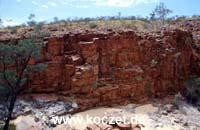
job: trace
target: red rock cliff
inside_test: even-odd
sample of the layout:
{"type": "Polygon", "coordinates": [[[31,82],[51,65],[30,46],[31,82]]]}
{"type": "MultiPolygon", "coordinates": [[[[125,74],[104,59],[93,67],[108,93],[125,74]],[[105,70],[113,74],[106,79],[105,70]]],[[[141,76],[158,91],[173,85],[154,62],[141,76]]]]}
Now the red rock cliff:
{"type": "Polygon", "coordinates": [[[194,56],[192,45],[193,41],[191,33],[185,31],[175,30],[171,31],[154,32],[140,35],[135,33],[134,31],[119,31],[115,32],[109,31],[106,33],[96,33],[92,32],[82,33],[71,33],[58,37],[53,37],[49,38],[43,51],[43,58],[39,61],[33,61],[33,63],[42,62],[47,64],[48,68],[45,73],[38,75],[32,75],[32,78],[29,84],[33,88],[33,92],[45,93],[50,92],[61,92],[67,96],[76,95],[80,100],[84,98],[84,104],[93,105],[102,105],[107,103],[125,101],[126,99],[134,101],[147,97],[158,97],[184,90],[184,83],[189,78],[191,70],[192,62],[191,60],[194,56]]]}
{"type": "Polygon", "coordinates": [[[71,96],[75,96],[80,105],[83,104],[88,107],[98,105],[102,105],[114,103],[118,103],[124,101],[137,101],[147,97],[160,97],[175,93],[184,90],[184,84],[197,67],[194,66],[195,52],[192,46],[194,42],[191,32],[178,30],[170,31],[164,31],[148,33],[136,33],[133,31],[110,31],[104,32],[69,33],[61,36],[55,36],[45,40],[46,45],[42,51],[42,57],[39,61],[31,60],[30,64],[45,63],[49,66],[44,73],[32,75],[29,84],[33,92],[42,93],[58,92],[70,97],[71,96]]]}

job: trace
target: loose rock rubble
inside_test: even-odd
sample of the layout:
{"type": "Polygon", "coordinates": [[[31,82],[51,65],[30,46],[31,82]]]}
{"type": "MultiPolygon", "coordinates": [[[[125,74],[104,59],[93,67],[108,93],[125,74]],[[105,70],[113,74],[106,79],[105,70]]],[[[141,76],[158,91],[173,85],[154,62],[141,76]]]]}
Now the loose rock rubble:
{"type": "MultiPolygon", "coordinates": [[[[12,118],[15,119],[18,117],[22,116],[33,115],[34,119],[36,122],[40,122],[43,127],[45,128],[49,128],[57,126],[51,121],[52,118],[56,116],[60,116],[72,112],[78,108],[78,106],[75,102],[71,103],[67,103],[63,101],[59,101],[41,100],[29,101],[17,100],[17,103],[16,101],[15,106],[13,111],[12,118]]],[[[0,107],[0,113],[5,113],[6,107],[5,109],[5,105],[1,104],[0,107]]],[[[0,120],[3,120],[3,114],[0,115],[0,120]]]]}
{"type": "Polygon", "coordinates": [[[113,113],[108,113],[103,116],[107,118],[103,120],[101,120],[101,123],[95,124],[91,124],[87,126],[87,130],[95,130],[99,129],[101,130],[116,129],[124,130],[135,129],[141,130],[139,124],[132,123],[128,120],[123,120],[124,118],[122,117],[124,117],[123,113],[115,112],[111,112],[113,113]]]}
{"type": "MultiPolygon", "coordinates": [[[[78,124],[62,124],[60,125],[51,123],[51,118],[53,114],[55,116],[60,115],[65,116],[70,110],[76,108],[72,108],[72,104],[65,104],[60,101],[56,103],[54,102],[40,101],[36,103],[41,105],[32,104],[22,101],[18,101],[18,106],[26,106],[20,108],[29,108],[28,104],[32,106],[29,113],[23,114],[23,116],[19,116],[13,121],[17,126],[17,130],[66,130],[75,130],[73,129],[80,130],[200,130],[200,112],[194,107],[184,102],[179,103],[179,109],[170,104],[165,105],[159,104],[151,105],[153,104],[141,105],[136,105],[130,104],[126,106],[121,106],[113,108],[102,108],[90,110],[72,115],[71,118],[78,117],[85,117],[87,114],[93,117],[100,117],[100,123],[78,124]],[[49,109],[49,111],[46,110],[49,109]]],[[[74,102],[74,106],[77,107],[77,106],[74,102]]],[[[18,112],[21,113],[22,110],[18,112]]]]}
{"type": "MultiPolygon", "coordinates": [[[[119,111],[115,111],[111,113],[105,115],[103,115],[108,117],[110,116],[115,117],[113,122],[110,125],[109,123],[105,124],[95,124],[89,125],[87,126],[87,130],[97,130],[102,129],[100,130],[105,130],[108,128],[113,130],[117,129],[122,130],[159,130],[163,129],[168,130],[196,130],[200,129],[200,112],[197,111],[197,109],[185,103],[181,104],[180,107],[184,108],[184,110],[180,109],[178,109],[172,105],[170,104],[165,105],[160,107],[154,107],[155,110],[147,110],[153,108],[151,105],[145,105],[138,108],[138,109],[142,110],[138,113],[139,112],[133,112],[128,114],[123,112],[125,110],[123,109],[119,111]],[[141,118],[143,118],[143,123],[141,123],[142,120],[137,121],[137,123],[128,123],[124,124],[122,121],[119,125],[115,122],[117,118],[125,116],[127,120],[128,119],[132,116],[133,118],[134,114],[138,115],[141,118]]],[[[134,119],[137,120],[137,118],[134,119]]]]}

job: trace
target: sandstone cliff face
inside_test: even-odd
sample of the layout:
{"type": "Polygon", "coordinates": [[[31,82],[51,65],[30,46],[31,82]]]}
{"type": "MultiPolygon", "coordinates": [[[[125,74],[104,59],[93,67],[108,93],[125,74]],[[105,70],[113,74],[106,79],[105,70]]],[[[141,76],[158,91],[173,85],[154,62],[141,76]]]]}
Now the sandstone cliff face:
{"type": "Polygon", "coordinates": [[[194,47],[194,43],[199,40],[194,39],[192,33],[185,31],[176,30],[170,31],[163,31],[147,33],[136,33],[131,30],[115,31],[109,30],[106,32],[93,32],[88,31],[80,33],[69,33],[44,39],[45,46],[41,52],[43,57],[39,60],[31,59],[30,64],[45,63],[49,66],[44,73],[31,75],[28,87],[32,88],[32,92],[43,93],[61,93],[68,97],[74,97],[79,104],[88,107],[99,105],[106,105],[116,103],[124,103],[127,101],[137,102],[149,97],[161,97],[181,91],[185,89],[184,83],[192,74],[200,74],[199,70],[198,59],[194,47]]]}
{"type": "Polygon", "coordinates": [[[75,96],[78,103],[88,107],[98,105],[102,105],[114,103],[118,103],[124,101],[138,101],[143,99],[146,97],[159,97],[176,92],[185,90],[184,84],[191,74],[193,63],[192,59],[195,57],[193,47],[192,49],[193,39],[190,32],[177,30],[171,31],[153,32],[139,35],[133,31],[128,31],[119,31],[115,32],[109,31],[105,33],[96,33],[92,32],[80,33],[70,33],[62,36],[49,38],[46,42],[46,46],[42,51],[43,56],[41,60],[37,61],[33,59],[31,63],[36,64],[42,62],[47,64],[48,68],[44,73],[32,75],[29,85],[32,87],[32,91],[41,93],[54,92],[60,92],[67,96],[75,96]]]}

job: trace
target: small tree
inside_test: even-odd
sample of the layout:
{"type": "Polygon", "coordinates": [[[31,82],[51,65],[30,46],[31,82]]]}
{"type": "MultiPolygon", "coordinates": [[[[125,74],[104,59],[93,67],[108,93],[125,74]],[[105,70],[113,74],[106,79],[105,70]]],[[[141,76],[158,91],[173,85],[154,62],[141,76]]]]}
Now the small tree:
{"type": "Polygon", "coordinates": [[[153,13],[150,13],[150,20],[153,21],[156,19],[155,16],[155,12],[151,12],[153,13]]]}
{"type": "Polygon", "coordinates": [[[35,14],[30,14],[28,18],[29,21],[26,23],[30,26],[35,26],[36,25],[36,21],[34,20],[35,16],[35,14]]]}
{"type": "Polygon", "coordinates": [[[121,19],[121,12],[118,12],[117,18],[120,19],[121,19]]]}
{"type": "Polygon", "coordinates": [[[171,11],[173,10],[168,9],[162,1],[159,5],[158,4],[152,14],[155,14],[161,22],[163,26],[165,20],[167,16],[168,15],[173,12],[171,11]]]}
{"type": "Polygon", "coordinates": [[[39,64],[33,65],[29,64],[30,60],[32,59],[36,59],[40,58],[40,53],[42,45],[41,43],[34,43],[34,39],[26,39],[20,41],[16,44],[12,44],[10,43],[8,44],[0,43],[0,86],[1,90],[5,92],[4,94],[7,104],[7,111],[5,114],[5,125],[3,129],[4,130],[8,130],[11,117],[17,97],[21,94],[27,89],[28,89],[26,84],[28,80],[29,75],[35,73],[39,73],[43,71],[46,67],[46,65],[44,64],[39,64]]]}
{"type": "Polygon", "coordinates": [[[54,23],[57,23],[59,21],[58,17],[54,17],[54,23]]]}
{"type": "Polygon", "coordinates": [[[1,18],[0,21],[0,28],[3,27],[3,22],[1,18]]]}

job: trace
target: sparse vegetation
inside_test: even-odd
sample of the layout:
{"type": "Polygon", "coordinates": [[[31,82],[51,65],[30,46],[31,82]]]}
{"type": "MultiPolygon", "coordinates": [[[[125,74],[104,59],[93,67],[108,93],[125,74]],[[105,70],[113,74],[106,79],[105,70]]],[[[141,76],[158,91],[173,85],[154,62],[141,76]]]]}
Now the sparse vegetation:
{"type": "MultiPolygon", "coordinates": [[[[68,18],[65,20],[60,20],[56,17],[55,17],[53,22],[49,22],[49,23],[44,21],[42,22],[38,22],[38,23],[34,20],[35,16],[34,14],[31,14],[28,19],[30,20],[27,23],[28,26],[35,26],[39,25],[40,28],[42,25],[42,28],[47,30],[51,29],[60,31],[64,31],[64,32],[72,30],[81,29],[97,29],[120,28],[126,28],[144,32],[149,31],[154,31],[160,29],[161,25],[161,19],[160,21],[158,17],[154,12],[152,13],[151,13],[149,18],[147,17],[145,18],[132,16],[124,17],[122,17],[121,15],[120,20],[118,16],[114,16],[110,17],[109,16],[105,17],[89,18],[77,18],[72,19],[68,18]]],[[[164,18],[166,22],[165,21],[162,27],[172,28],[176,28],[176,26],[170,25],[172,24],[170,23],[179,18],[178,16],[169,18],[167,19],[166,15],[164,18]]],[[[18,28],[20,31],[21,29],[22,28],[26,28],[26,24],[21,24],[18,28]]],[[[3,28],[3,30],[13,30],[11,29],[15,27],[6,27],[8,28],[3,28]]],[[[184,17],[184,19],[188,19],[188,17],[184,17]]]]}

